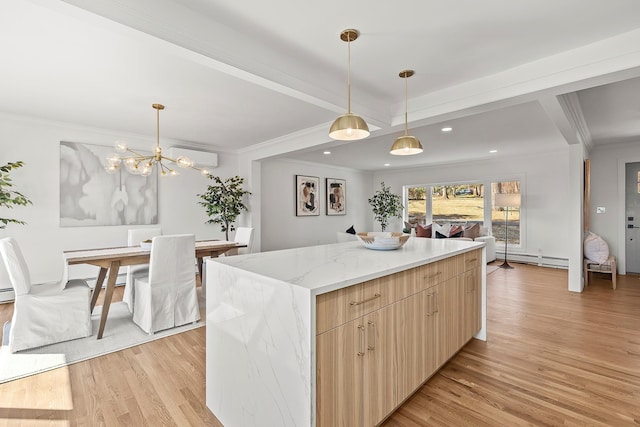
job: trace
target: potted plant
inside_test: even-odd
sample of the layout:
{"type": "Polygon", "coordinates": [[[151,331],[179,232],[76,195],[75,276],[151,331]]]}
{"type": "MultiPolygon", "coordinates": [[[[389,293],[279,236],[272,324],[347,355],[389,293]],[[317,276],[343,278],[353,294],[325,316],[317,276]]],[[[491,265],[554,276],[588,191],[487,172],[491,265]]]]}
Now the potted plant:
{"type": "Polygon", "coordinates": [[[214,184],[209,186],[206,192],[197,196],[203,200],[198,203],[206,208],[206,215],[211,218],[205,223],[221,224],[221,231],[225,231],[225,239],[229,241],[229,231],[235,231],[234,223],[239,215],[244,211],[249,211],[243,201],[244,196],[252,194],[248,191],[243,189],[244,178],[236,176],[222,180],[218,176],[209,175],[210,179],[214,180],[214,184]]]}
{"type": "Polygon", "coordinates": [[[372,207],[372,209],[376,221],[380,223],[382,231],[385,231],[388,224],[389,219],[393,217],[402,218],[403,207],[400,196],[390,192],[390,186],[385,186],[384,182],[381,182],[381,189],[376,191],[372,197],[367,200],[372,207]]]}
{"type": "MultiPolygon", "coordinates": [[[[32,203],[26,196],[12,189],[13,185],[12,181],[9,175],[12,169],[16,169],[25,165],[21,160],[16,162],[10,162],[3,166],[0,166],[0,208],[13,208],[15,205],[22,206],[32,203]]],[[[25,224],[25,222],[16,219],[6,218],[0,218],[0,229],[4,229],[10,223],[21,224],[25,224]]]]}

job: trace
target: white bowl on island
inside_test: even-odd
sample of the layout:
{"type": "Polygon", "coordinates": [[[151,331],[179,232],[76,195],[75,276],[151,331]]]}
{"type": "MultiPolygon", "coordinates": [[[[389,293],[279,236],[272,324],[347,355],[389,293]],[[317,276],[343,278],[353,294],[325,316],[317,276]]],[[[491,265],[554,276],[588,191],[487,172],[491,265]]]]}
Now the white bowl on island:
{"type": "Polygon", "coordinates": [[[357,234],[357,238],[365,248],[376,250],[394,250],[403,246],[411,235],[397,232],[362,232],[357,234]]]}

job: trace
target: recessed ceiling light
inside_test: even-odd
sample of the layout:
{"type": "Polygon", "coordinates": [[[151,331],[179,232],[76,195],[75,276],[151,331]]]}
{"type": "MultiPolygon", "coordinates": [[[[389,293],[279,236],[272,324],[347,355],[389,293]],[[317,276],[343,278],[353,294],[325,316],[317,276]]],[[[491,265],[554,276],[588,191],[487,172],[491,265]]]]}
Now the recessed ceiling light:
{"type": "Polygon", "coordinates": [[[489,153],[497,153],[498,150],[494,149],[492,150],[490,150],[489,153]]]}
{"type": "Polygon", "coordinates": [[[332,153],[329,151],[324,151],[323,154],[328,155],[332,153]]]}
{"type": "Polygon", "coordinates": [[[453,128],[451,127],[444,127],[440,130],[443,132],[451,132],[453,128]]]}
{"type": "Polygon", "coordinates": [[[389,163],[385,163],[384,165],[385,167],[389,167],[391,165],[389,163]]]}

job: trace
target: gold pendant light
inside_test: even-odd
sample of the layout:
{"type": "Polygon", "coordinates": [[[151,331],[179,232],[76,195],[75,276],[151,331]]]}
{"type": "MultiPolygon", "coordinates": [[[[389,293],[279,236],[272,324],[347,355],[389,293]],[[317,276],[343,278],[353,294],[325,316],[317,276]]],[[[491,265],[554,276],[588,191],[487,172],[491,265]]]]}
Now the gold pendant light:
{"type": "Polygon", "coordinates": [[[408,86],[407,79],[415,74],[413,70],[404,70],[399,73],[399,77],[405,79],[405,131],[403,136],[397,138],[391,148],[390,154],[395,155],[411,155],[418,154],[423,152],[423,148],[420,142],[416,137],[408,135],[408,86]]]}
{"type": "Polygon", "coordinates": [[[348,141],[366,138],[370,133],[367,124],[361,117],[351,113],[350,76],[350,42],[356,40],[359,35],[358,31],[353,29],[343,30],[340,36],[342,41],[347,42],[348,50],[347,62],[348,64],[348,77],[347,81],[348,97],[348,109],[347,113],[337,118],[333,123],[329,132],[329,136],[334,139],[348,141]]]}

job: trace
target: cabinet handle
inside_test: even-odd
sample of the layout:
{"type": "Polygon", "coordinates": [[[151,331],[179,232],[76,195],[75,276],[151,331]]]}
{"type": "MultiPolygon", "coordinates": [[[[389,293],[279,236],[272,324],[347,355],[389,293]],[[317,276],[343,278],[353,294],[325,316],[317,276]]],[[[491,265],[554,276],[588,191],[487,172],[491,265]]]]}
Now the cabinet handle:
{"type": "Polygon", "coordinates": [[[360,346],[361,350],[356,354],[359,356],[364,356],[365,354],[364,348],[365,346],[365,327],[362,325],[358,325],[358,328],[360,332],[360,346]]]}
{"type": "Polygon", "coordinates": [[[371,351],[375,349],[376,344],[375,323],[372,321],[368,321],[369,328],[370,334],[370,344],[367,349],[371,351]]]}
{"type": "Polygon", "coordinates": [[[371,297],[362,301],[352,301],[351,300],[350,305],[355,306],[363,304],[371,301],[382,296],[381,295],[380,293],[375,293],[374,296],[371,297]]]}
{"type": "Polygon", "coordinates": [[[428,276],[427,276],[422,277],[427,280],[430,279],[436,278],[436,277],[441,275],[442,273],[443,272],[438,272],[428,276]]]}
{"type": "Polygon", "coordinates": [[[474,258],[470,260],[467,260],[467,264],[468,263],[476,262],[478,259],[476,258],[474,258]]]}
{"type": "Polygon", "coordinates": [[[431,294],[427,294],[428,300],[428,309],[427,316],[429,316],[429,317],[433,315],[433,293],[429,293],[431,294]]]}
{"type": "Polygon", "coordinates": [[[438,313],[439,311],[439,293],[437,290],[435,293],[436,307],[434,312],[432,313],[438,313]]]}

